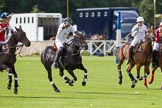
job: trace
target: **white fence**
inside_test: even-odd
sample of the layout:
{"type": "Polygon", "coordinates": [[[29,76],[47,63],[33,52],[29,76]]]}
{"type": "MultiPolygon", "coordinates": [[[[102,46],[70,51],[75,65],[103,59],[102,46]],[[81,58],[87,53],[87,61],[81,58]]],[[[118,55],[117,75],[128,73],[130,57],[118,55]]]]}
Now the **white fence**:
{"type": "Polygon", "coordinates": [[[88,50],[91,56],[92,55],[102,55],[106,56],[107,54],[111,54],[112,53],[112,49],[111,46],[116,42],[113,40],[87,40],[88,46],[88,50]]]}
{"type": "MultiPolygon", "coordinates": [[[[86,41],[88,44],[88,51],[90,54],[91,55],[101,55],[105,56],[109,54],[115,53],[114,48],[113,46],[115,45],[115,41],[113,40],[86,40],[86,41]],[[99,46],[98,44],[99,42],[99,46]]],[[[48,40],[48,41],[32,42],[30,47],[23,47],[21,53],[19,53],[23,56],[26,55],[41,54],[41,53],[46,46],[53,46],[54,42],[53,40],[48,40]]]]}

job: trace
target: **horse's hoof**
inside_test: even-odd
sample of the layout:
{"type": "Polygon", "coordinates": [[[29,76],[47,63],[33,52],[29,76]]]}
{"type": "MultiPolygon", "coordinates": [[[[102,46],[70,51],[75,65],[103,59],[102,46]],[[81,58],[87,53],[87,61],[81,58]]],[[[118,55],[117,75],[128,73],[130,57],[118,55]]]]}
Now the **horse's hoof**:
{"type": "Polygon", "coordinates": [[[121,84],[122,86],[122,80],[120,78],[118,82],[120,86],[121,84]]]}
{"type": "Polygon", "coordinates": [[[131,88],[134,88],[135,86],[136,85],[131,85],[131,88]]]}
{"type": "Polygon", "coordinates": [[[18,94],[18,89],[16,87],[14,90],[14,94],[18,94]]]}
{"type": "Polygon", "coordinates": [[[73,86],[73,83],[69,83],[69,86],[73,86]]]}
{"type": "Polygon", "coordinates": [[[153,83],[153,79],[150,79],[149,84],[152,84],[153,83]]]}
{"type": "Polygon", "coordinates": [[[11,90],[11,84],[8,84],[7,87],[8,90],[11,90]]]}
{"type": "Polygon", "coordinates": [[[139,79],[139,80],[143,80],[143,79],[142,75],[139,79]]]}
{"type": "Polygon", "coordinates": [[[86,84],[87,83],[83,81],[82,84],[82,86],[85,86],[86,84]]]}
{"type": "Polygon", "coordinates": [[[70,80],[66,80],[65,83],[69,83],[70,80]]]}
{"type": "Polygon", "coordinates": [[[71,81],[69,81],[69,86],[73,86],[73,82],[71,81]]]}
{"type": "Polygon", "coordinates": [[[56,89],[55,88],[55,92],[60,93],[60,90],[56,89]]]}
{"type": "Polygon", "coordinates": [[[148,89],[148,86],[145,86],[146,89],[148,89]]]}
{"type": "Polygon", "coordinates": [[[152,84],[151,80],[149,83],[150,84],[152,84]]]}

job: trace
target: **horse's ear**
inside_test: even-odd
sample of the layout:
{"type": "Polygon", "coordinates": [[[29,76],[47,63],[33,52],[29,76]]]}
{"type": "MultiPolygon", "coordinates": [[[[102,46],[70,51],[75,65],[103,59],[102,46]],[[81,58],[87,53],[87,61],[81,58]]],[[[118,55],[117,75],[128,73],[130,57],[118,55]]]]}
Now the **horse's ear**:
{"type": "Polygon", "coordinates": [[[19,25],[19,28],[22,29],[21,25],[19,25]]]}
{"type": "Polygon", "coordinates": [[[15,27],[16,31],[18,31],[18,29],[19,28],[15,27]]]}
{"type": "Polygon", "coordinates": [[[85,32],[83,30],[82,33],[83,37],[85,34],[85,32]]]}

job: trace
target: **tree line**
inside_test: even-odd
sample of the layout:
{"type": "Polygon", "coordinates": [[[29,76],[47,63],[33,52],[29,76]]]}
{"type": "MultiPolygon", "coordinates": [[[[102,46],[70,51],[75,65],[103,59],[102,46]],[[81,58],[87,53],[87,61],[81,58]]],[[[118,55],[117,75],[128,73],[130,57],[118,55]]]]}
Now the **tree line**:
{"type": "MultiPolygon", "coordinates": [[[[154,13],[154,0],[68,0],[69,4],[69,15],[74,21],[75,23],[75,19],[76,9],[79,8],[85,8],[104,7],[135,7],[139,8],[139,11],[140,15],[144,17],[146,23],[153,25],[154,17],[153,19],[154,13]]],[[[67,3],[66,5],[67,0],[0,0],[0,10],[1,12],[6,11],[14,13],[30,13],[41,12],[58,13],[62,13],[64,18],[65,16],[66,18],[66,9],[67,3]]],[[[162,9],[159,7],[162,7],[162,5],[161,0],[156,0],[156,13],[162,13],[162,9]]]]}

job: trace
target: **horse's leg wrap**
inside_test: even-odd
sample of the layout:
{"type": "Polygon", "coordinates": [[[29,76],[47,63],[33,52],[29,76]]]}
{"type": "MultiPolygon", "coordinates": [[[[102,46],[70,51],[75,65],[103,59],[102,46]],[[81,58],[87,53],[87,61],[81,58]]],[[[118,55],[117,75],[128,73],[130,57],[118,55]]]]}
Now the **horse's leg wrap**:
{"type": "Polygon", "coordinates": [[[118,74],[120,80],[121,79],[123,78],[121,70],[118,70],[118,74]]]}
{"type": "Polygon", "coordinates": [[[82,82],[82,86],[85,86],[86,84],[87,79],[88,75],[87,71],[85,74],[84,72],[84,77],[82,82]]]}
{"type": "Polygon", "coordinates": [[[123,78],[121,70],[118,70],[119,81],[117,82],[121,85],[122,84],[122,80],[123,78]]]}
{"type": "Polygon", "coordinates": [[[62,76],[62,77],[65,81],[65,83],[69,83],[70,80],[67,76],[63,75],[62,76]]]}
{"type": "Polygon", "coordinates": [[[131,72],[127,72],[129,77],[130,77],[131,81],[134,81],[135,79],[131,72]]]}
{"type": "Polygon", "coordinates": [[[50,82],[52,86],[56,93],[57,91],[59,94],[60,91],[57,87],[53,81],[50,82]]]}
{"type": "Polygon", "coordinates": [[[136,79],[133,80],[132,83],[131,87],[134,88],[138,81],[139,80],[139,76],[137,76],[136,79]]]}
{"type": "Polygon", "coordinates": [[[15,84],[14,82],[14,93],[17,94],[18,92],[18,88],[17,90],[18,84],[18,77],[15,77],[14,80],[15,84]]]}
{"type": "Polygon", "coordinates": [[[14,87],[17,88],[18,86],[18,77],[15,77],[14,80],[15,82],[14,87]]]}
{"type": "Polygon", "coordinates": [[[8,74],[8,83],[7,87],[10,91],[11,88],[12,78],[12,73],[11,69],[9,69],[8,74]]]}
{"type": "Polygon", "coordinates": [[[135,86],[138,81],[138,79],[134,79],[134,81],[132,81],[132,86],[135,86]]]}
{"type": "Polygon", "coordinates": [[[84,77],[83,81],[86,82],[87,80],[88,73],[84,73],[84,77]]]}

